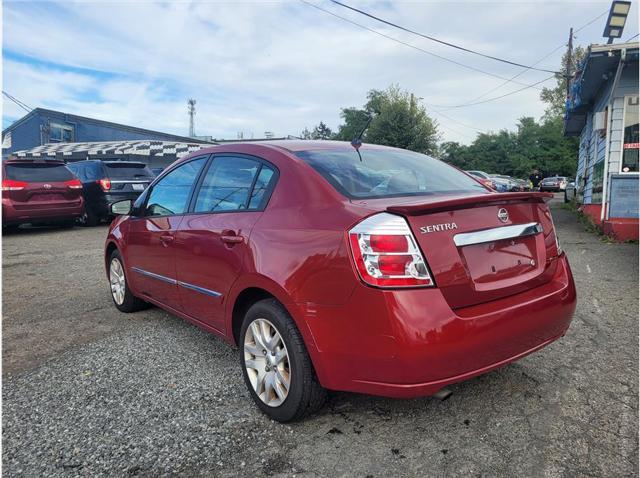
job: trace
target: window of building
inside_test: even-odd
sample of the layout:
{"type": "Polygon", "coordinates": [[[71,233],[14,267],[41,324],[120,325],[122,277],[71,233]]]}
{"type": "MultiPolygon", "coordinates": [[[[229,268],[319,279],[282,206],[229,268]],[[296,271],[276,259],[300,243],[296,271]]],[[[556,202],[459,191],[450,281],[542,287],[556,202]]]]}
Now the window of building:
{"type": "Polygon", "coordinates": [[[198,194],[194,211],[202,213],[209,212],[234,211],[259,208],[261,204],[267,187],[273,174],[273,170],[258,161],[243,157],[221,156],[215,158],[205,176],[198,194]],[[249,201],[249,195],[254,183],[256,179],[255,189],[249,201]]]}
{"type": "Polygon", "coordinates": [[[640,114],[639,109],[639,96],[625,96],[624,117],[623,144],[622,155],[621,172],[626,173],[637,173],[639,170],[639,154],[640,148],[639,125],[640,114]]]}
{"type": "Polygon", "coordinates": [[[186,212],[192,188],[198,176],[200,171],[208,158],[205,156],[189,161],[170,172],[154,185],[149,196],[145,210],[145,216],[162,216],[182,214],[186,212]]]}
{"type": "Polygon", "coordinates": [[[63,125],[55,123],[50,123],[49,140],[51,142],[74,142],[74,132],[72,126],[63,125]]]}

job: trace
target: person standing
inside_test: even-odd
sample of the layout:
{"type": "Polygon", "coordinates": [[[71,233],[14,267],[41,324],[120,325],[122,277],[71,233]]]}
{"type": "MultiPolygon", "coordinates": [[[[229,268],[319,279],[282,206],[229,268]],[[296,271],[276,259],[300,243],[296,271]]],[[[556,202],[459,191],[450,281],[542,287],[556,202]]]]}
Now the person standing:
{"type": "Polygon", "coordinates": [[[539,185],[539,184],[543,178],[542,176],[536,168],[529,177],[529,179],[533,185],[533,189],[538,189],[539,185]]]}

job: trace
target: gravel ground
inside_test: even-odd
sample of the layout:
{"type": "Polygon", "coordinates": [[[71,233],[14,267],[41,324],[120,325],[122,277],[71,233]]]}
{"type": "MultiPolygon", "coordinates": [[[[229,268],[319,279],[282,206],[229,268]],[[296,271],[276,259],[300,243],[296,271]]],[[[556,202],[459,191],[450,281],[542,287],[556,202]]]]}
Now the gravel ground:
{"type": "Polygon", "coordinates": [[[322,412],[300,423],[282,426],[262,416],[251,402],[239,371],[235,351],[219,340],[156,308],[131,315],[120,315],[111,304],[101,262],[104,227],[92,229],[22,231],[3,237],[3,470],[6,476],[253,476],[435,476],[638,476],[638,245],[608,244],[583,230],[570,212],[556,208],[555,219],[562,244],[570,258],[579,292],[579,306],[568,336],[520,362],[467,382],[450,387],[454,394],[446,401],[429,398],[402,401],[335,392],[322,412]]]}

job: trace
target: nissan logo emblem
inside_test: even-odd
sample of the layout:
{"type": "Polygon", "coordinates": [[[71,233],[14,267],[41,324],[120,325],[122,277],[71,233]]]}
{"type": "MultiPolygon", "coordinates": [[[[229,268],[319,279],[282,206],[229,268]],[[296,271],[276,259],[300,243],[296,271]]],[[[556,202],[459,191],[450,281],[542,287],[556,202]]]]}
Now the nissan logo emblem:
{"type": "Polygon", "coordinates": [[[504,208],[500,208],[498,211],[498,212],[497,216],[500,221],[505,223],[509,220],[509,216],[508,211],[504,208]]]}

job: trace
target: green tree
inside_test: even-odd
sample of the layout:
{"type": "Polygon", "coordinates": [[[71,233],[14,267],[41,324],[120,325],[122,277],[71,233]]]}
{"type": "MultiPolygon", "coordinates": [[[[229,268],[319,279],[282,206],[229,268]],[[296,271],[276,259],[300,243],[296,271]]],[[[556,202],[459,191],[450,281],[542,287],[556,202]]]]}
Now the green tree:
{"type": "Polygon", "coordinates": [[[311,140],[324,140],[333,139],[335,135],[329,127],[322,121],[310,131],[306,126],[300,134],[300,139],[311,140]]]}
{"type": "Polygon", "coordinates": [[[326,124],[321,121],[314,129],[312,133],[311,132],[312,139],[316,139],[325,140],[332,139],[333,135],[332,131],[326,124]]]}
{"type": "Polygon", "coordinates": [[[436,123],[428,116],[424,107],[420,105],[414,95],[402,90],[395,84],[384,90],[371,90],[367,95],[367,102],[363,108],[342,108],[341,116],[344,122],[339,128],[336,139],[347,140],[352,140],[361,132],[371,117],[371,123],[363,135],[363,142],[392,146],[430,154],[436,153],[437,149],[438,135],[436,123]]]}

